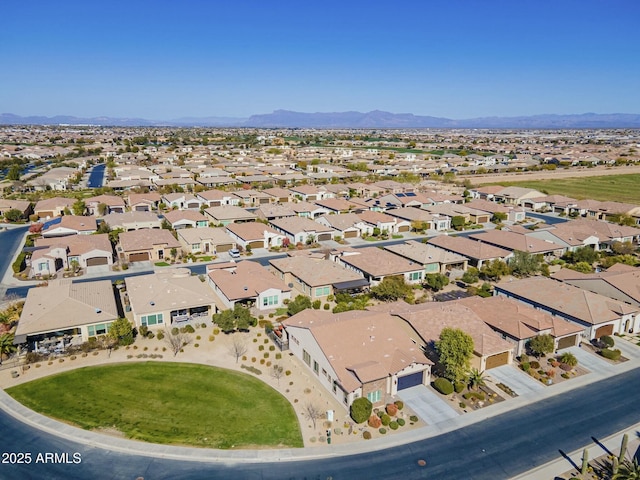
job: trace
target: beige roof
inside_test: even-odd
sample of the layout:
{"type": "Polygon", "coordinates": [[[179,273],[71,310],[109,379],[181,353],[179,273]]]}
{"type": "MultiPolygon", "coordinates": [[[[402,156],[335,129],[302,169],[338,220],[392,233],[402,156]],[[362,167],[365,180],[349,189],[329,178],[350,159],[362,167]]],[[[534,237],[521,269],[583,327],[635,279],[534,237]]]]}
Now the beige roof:
{"type": "Polygon", "coordinates": [[[10,210],[11,209],[15,209],[19,210],[23,212],[27,210],[31,204],[31,202],[23,200],[0,199],[0,211],[10,210]]]}
{"type": "Polygon", "coordinates": [[[103,203],[109,206],[120,206],[124,207],[125,203],[123,198],[115,195],[100,195],[85,199],[85,204],[96,203],[103,203]]]}
{"type": "Polygon", "coordinates": [[[191,244],[198,243],[204,240],[208,240],[217,245],[234,243],[234,240],[229,236],[224,228],[217,228],[205,227],[203,228],[191,228],[181,229],[177,231],[178,236],[183,238],[187,244],[191,244]]]}
{"type": "Polygon", "coordinates": [[[373,225],[377,225],[379,223],[393,223],[397,222],[397,218],[391,216],[381,212],[367,210],[357,214],[360,220],[373,225]]]}
{"type": "Polygon", "coordinates": [[[341,261],[367,273],[374,277],[403,274],[409,272],[421,271],[423,267],[396,254],[374,247],[367,247],[354,250],[358,254],[352,255],[347,255],[340,257],[341,261]]]}
{"type": "Polygon", "coordinates": [[[352,229],[356,228],[354,224],[360,223],[360,218],[354,213],[347,213],[343,214],[324,215],[320,218],[324,219],[331,227],[341,231],[351,228],[352,229]]]}
{"type": "Polygon", "coordinates": [[[486,243],[473,240],[463,237],[441,235],[429,239],[428,243],[450,251],[454,252],[472,259],[481,260],[499,258],[503,258],[512,255],[510,251],[505,249],[493,246],[486,243]]]}
{"type": "Polygon", "coordinates": [[[524,301],[534,303],[556,311],[560,315],[570,316],[585,323],[594,325],[618,319],[625,314],[638,312],[638,308],[619,301],[541,276],[538,276],[511,282],[503,282],[495,287],[499,290],[524,301]]]}
{"type": "Polygon", "coordinates": [[[180,244],[171,233],[169,230],[161,229],[142,229],[128,232],[122,232],[119,236],[119,241],[124,252],[150,249],[157,245],[163,245],[167,248],[179,248],[180,244]]]}
{"type": "Polygon", "coordinates": [[[472,337],[474,344],[474,351],[481,356],[487,356],[508,351],[513,349],[513,345],[502,338],[495,332],[471,309],[457,302],[432,302],[424,304],[410,305],[403,302],[398,302],[391,304],[381,304],[377,308],[387,310],[407,321],[420,335],[426,343],[438,340],[441,332],[445,327],[461,329],[472,337]]]}
{"type": "Polygon", "coordinates": [[[431,361],[425,357],[420,349],[388,313],[365,311],[353,311],[334,314],[329,312],[307,309],[282,322],[286,326],[304,328],[310,331],[338,376],[339,383],[348,392],[355,390],[365,383],[385,378],[396,373],[413,364],[432,365],[431,361]]]}
{"type": "Polygon", "coordinates": [[[39,238],[35,240],[35,246],[40,247],[44,246],[49,247],[60,247],[69,249],[68,254],[69,256],[87,253],[93,250],[99,250],[112,253],[112,246],[108,234],[97,234],[93,235],[73,235],[61,237],[44,238],[39,238]]]}
{"type": "Polygon", "coordinates": [[[226,226],[226,229],[245,241],[257,240],[261,240],[265,238],[265,231],[273,235],[281,235],[271,227],[259,222],[246,222],[244,223],[233,223],[226,226]]]}
{"type": "Polygon", "coordinates": [[[488,243],[511,250],[516,250],[531,253],[542,253],[565,249],[564,247],[558,244],[533,237],[517,233],[504,230],[490,230],[481,233],[469,235],[472,239],[488,243]]]}
{"type": "Polygon", "coordinates": [[[44,211],[58,208],[59,207],[67,207],[71,208],[75,201],[74,199],[70,199],[62,197],[55,197],[47,199],[41,200],[37,202],[34,208],[35,211],[44,211]]]}
{"type": "Polygon", "coordinates": [[[476,296],[458,300],[458,302],[474,311],[483,321],[493,328],[520,340],[525,340],[546,331],[555,337],[559,337],[582,332],[582,327],[512,299],[502,296],[496,296],[485,298],[476,296]]]}
{"type": "Polygon", "coordinates": [[[259,264],[255,262],[247,261],[243,261],[238,263],[233,271],[218,269],[209,272],[209,277],[226,297],[232,301],[249,298],[253,298],[268,289],[276,289],[285,292],[291,291],[291,288],[259,264]]]}
{"type": "Polygon", "coordinates": [[[445,264],[460,263],[468,260],[464,256],[454,253],[448,251],[435,246],[412,240],[401,244],[385,246],[385,249],[422,265],[433,263],[445,264]]]}
{"type": "Polygon", "coordinates": [[[127,290],[133,313],[137,315],[162,311],[167,311],[204,306],[210,306],[215,304],[216,298],[214,293],[208,285],[196,276],[192,276],[190,271],[184,267],[176,269],[171,269],[158,273],[125,278],[127,290]]]}
{"type": "Polygon", "coordinates": [[[138,223],[148,223],[160,225],[161,221],[155,213],[148,211],[128,211],[130,212],[118,213],[111,213],[102,217],[102,220],[106,222],[113,229],[127,225],[138,223]]]}
{"type": "Polygon", "coordinates": [[[273,220],[270,223],[277,228],[294,235],[301,232],[333,232],[335,230],[305,217],[293,216],[295,217],[286,217],[273,220]]]}
{"type": "Polygon", "coordinates": [[[359,274],[340,265],[332,261],[306,256],[295,256],[291,257],[270,260],[271,265],[280,271],[285,273],[289,272],[296,277],[300,278],[303,282],[312,287],[328,285],[347,281],[358,280],[362,278],[359,274]]]}
{"type": "Polygon", "coordinates": [[[147,193],[137,194],[132,193],[128,197],[128,205],[135,205],[141,203],[159,203],[161,199],[160,193],[152,192],[147,193]]]}
{"type": "Polygon", "coordinates": [[[230,205],[221,206],[209,207],[204,211],[214,219],[219,221],[228,220],[234,220],[238,219],[247,220],[257,219],[256,215],[238,206],[230,205]]]}
{"type": "Polygon", "coordinates": [[[163,216],[172,224],[181,220],[190,220],[196,222],[201,222],[203,221],[208,222],[208,218],[198,211],[190,210],[174,210],[164,213],[163,216]]]}
{"type": "Polygon", "coordinates": [[[43,234],[53,231],[59,228],[64,228],[78,231],[79,232],[94,232],[97,228],[96,217],[84,216],[66,215],[61,217],[61,221],[59,223],[50,225],[49,227],[43,230],[43,234]]]}
{"type": "Polygon", "coordinates": [[[51,281],[47,287],[33,288],[29,289],[23,310],[16,331],[16,335],[31,335],[43,332],[52,332],[85,325],[112,321],[118,318],[118,314],[112,285],[110,281],[106,280],[78,283],[72,283],[66,280],[51,281]]]}

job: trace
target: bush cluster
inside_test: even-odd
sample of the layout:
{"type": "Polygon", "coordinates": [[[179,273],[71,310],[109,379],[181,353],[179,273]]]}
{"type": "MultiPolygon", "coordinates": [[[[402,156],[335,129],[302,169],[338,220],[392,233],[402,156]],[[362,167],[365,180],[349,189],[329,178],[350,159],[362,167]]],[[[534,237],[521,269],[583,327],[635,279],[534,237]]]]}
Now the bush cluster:
{"type": "Polygon", "coordinates": [[[350,408],[350,414],[352,419],[358,424],[363,423],[368,420],[371,415],[372,411],[372,404],[366,397],[361,397],[354,400],[350,408]]]}
{"type": "Polygon", "coordinates": [[[391,421],[391,417],[388,414],[384,413],[380,419],[383,426],[387,426],[389,425],[391,421]]]}
{"type": "Polygon", "coordinates": [[[606,349],[601,350],[600,354],[604,357],[611,360],[618,361],[621,356],[621,351],[618,349],[614,350],[606,348],[606,349]]]}
{"type": "Polygon", "coordinates": [[[262,371],[252,366],[249,366],[242,364],[241,367],[242,368],[248,371],[257,375],[261,375],[262,373],[262,371]]]}
{"type": "Polygon", "coordinates": [[[433,383],[434,388],[439,392],[444,395],[448,395],[454,392],[454,388],[451,382],[447,379],[442,377],[436,379],[433,383]]]}
{"type": "Polygon", "coordinates": [[[386,405],[386,412],[391,416],[396,416],[398,412],[398,410],[397,406],[393,403],[386,405]]]}
{"type": "Polygon", "coordinates": [[[400,426],[404,426],[406,422],[403,418],[399,418],[398,420],[397,418],[397,424],[400,426]]]}
{"type": "Polygon", "coordinates": [[[375,414],[370,416],[368,420],[368,424],[371,428],[375,428],[376,429],[381,427],[382,426],[382,422],[380,418],[376,415],[375,414]]]}
{"type": "Polygon", "coordinates": [[[398,422],[396,421],[391,421],[389,424],[389,428],[391,428],[393,430],[397,430],[399,426],[398,422]]]}
{"type": "Polygon", "coordinates": [[[454,385],[454,389],[456,393],[460,393],[464,390],[466,386],[464,382],[456,382],[454,385]]]}
{"type": "Polygon", "coordinates": [[[404,405],[403,401],[399,400],[398,400],[394,402],[398,410],[402,410],[404,407],[404,405]]]}

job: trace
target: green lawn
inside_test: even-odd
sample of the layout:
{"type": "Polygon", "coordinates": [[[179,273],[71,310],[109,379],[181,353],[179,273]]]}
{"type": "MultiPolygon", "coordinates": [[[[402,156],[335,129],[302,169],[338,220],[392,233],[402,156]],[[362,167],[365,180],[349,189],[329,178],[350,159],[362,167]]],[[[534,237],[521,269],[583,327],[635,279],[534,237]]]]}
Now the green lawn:
{"type": "Polygon", "coordinates": [[[514,185],[536,189],[551,194],[560,194],[579,199],[588,198],[603,201],[615,201],[636,204],[640,204],[640,174],[628,174],[624,175],[617,175],[558,179],[516,182],[497,182],[497,184],[508,186],[514,185]]]}
{"type": "Polygon", "coordinates": [[[160,267],[170,266],[170,264],[166,262],[162,261],[161,262],[157,262],[153,265],[160,267]]]}
{"type": "Polygon", "coordinates": [[[85,429],[115,427],[129,438],[156,443],[186,445],[217,448],[282,447],[302,447],[303,443],[298,422],[292,406],[283,396],[264,383],[246,374],[207,366],[192,364],[147,362],[83,368],[40,379],[7,389],[13,398],[39,413],[65,421],[85,429]]]}

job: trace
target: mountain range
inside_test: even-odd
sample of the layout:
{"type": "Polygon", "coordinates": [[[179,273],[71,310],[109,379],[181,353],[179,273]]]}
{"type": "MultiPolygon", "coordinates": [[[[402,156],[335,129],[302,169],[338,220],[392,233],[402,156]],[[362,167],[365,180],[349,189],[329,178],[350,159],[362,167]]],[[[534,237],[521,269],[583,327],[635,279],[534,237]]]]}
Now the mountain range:
{"type": "Polygon", "coordinates": [[[248,118],[220,117],[186,117],[170,120],[152,120],[137,118],[94,117],[88,118],[60,115],[52,117],[40,116],[21,116],[8,113],[0,114],[0,125],[72,125],[129,126],[208,127],[305,128],[319,128],[323,129],[338,128],[442,128],[553,129],[590,128],[640,128],[640,114],[599,114],[591,113],[559,115],[555,114],[509,117],[485,117],[457,120],[439,117],[414,115],[410,113],[393,113],[376,110],[364,113],[355,111],[326,113],[307,113],[284,110],[277,110],[271,113],[254,115],[248,118]]]}

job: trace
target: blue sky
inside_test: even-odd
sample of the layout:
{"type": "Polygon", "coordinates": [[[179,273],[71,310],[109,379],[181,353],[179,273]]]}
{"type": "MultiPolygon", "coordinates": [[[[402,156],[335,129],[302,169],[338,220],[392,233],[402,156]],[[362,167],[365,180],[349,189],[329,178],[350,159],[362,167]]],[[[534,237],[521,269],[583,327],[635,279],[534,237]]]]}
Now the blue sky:
{"type": "Polygon", "coordinates": [[[226,116],[241,117],[283,109],[307,112],[363,111],[378,110],[455,118],[528,115],[551,113],[640,113],[640,2],[636,0],[515,0],[359,1],[217,0],[93,1],[7,0],[3,3],[0,37],[0,111],[24,115],[58,115],[132,117],[167,120],[182,117],[226,116]]]}

